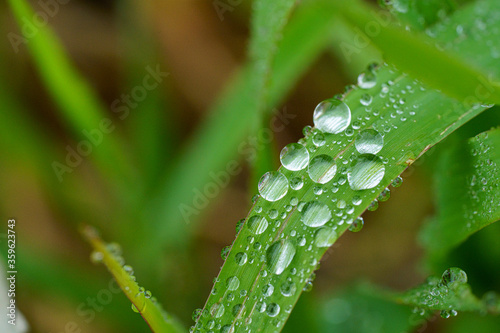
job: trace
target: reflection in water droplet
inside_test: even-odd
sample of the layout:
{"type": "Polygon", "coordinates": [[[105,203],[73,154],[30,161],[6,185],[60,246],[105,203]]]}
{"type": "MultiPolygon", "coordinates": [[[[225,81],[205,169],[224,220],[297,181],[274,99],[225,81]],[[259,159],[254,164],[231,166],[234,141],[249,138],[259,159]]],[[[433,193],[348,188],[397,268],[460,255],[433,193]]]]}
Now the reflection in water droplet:
{"type": "Polygon", "coordinates": [[[235,259],[236,263],[241,266],[245,264],[246,263],[248,258],[247,254],[243,252],[240,252],[236,254],[235,259]]]}
{"type": "Polygon", "coordinates": [[[349,231],[353,232],[357,232],[361,231],[364,225],[364,221],[362,217],[357,217],[349,227],[349,231]]]}
{"type": "Polygon", "coordinates": [[[309,153],[307,149],[303,145],[296,143],[291,143],[283,148],[280,154],[280,159],[283,166],[287,169],[292,171],[296,171],[304,169],[308,165],[309,161],[309,153]]]}
{"type": "Polygon", "coordinates": [[[319,155],[314,157],[311,161],[308,169],[308,173],[311,179],[312,180],[317,183],[324,184],[328,182],[336,175],[337,167],[332,157],[328,155],[319,155]]]}
{"type": "Polygon", "coordinates": [[[320,103],[315,109],[313,118],[315,126],[320,130],[327,133],[337,134],[345,130],[349,125],[351,121],[351,112],[349,107],[345,103],[340,100],[336,99],[329,99],[320,103]]]}
{"type": "Polygon", "coordinates": [[[302,177],[295,177],[290,180],[290,187],[294,190],[300,190],[303,186],[304,182],[302,177]]]}
{"type": "Polygon", "coordinates": [[[454,288],[460,285],[467,283],[468,278],[466,272],[461,269],[457,267],[453,267],[449,268],[443,273],[441,281],[442,284],[445,285],[450,288],[454,288]]]}
{"type": "Polygon", "coordinates": [[[216,318],[220,318],[224,313],[225,309],[223,304],[216,303],[211,307],[210,312],[211,315],[216,318]]]}
{"type": "Polygon", "coordinates": [[[379,152],[383,147],[384,141],[382,135],[374,129],[368,129],[359,133],[356,139],[355,146],[358,152],[362,154],[375,154],[379,152]]]}
{"type": "Polygon", "coordinates": [[[255,216],[250,217],[247,224],[249,229],[253,234],[257,235],[261,234],[266,230],[268,226],[268,222],[266,218],[262,216],[258,215],[253,215],[255,216]]]}
{"type": "Polygon", "coordinates": [[[280,240],[271,245],[268,250],[266,256],[267,265],[269,269],[269,271],[279,276],[290,264],[296,252],[295,246],[288,240],[280,240]]]}
{"type": "Polygon", "coordinates": [[[330,247],[337,239],[337,235],[336,231],[331,228],[326,228],[326,227],[318,230],[316,234],[315,242],[316,246],[321,247],[330,247]]]}
{"type": "Polygon", "coordinates": [[[376,187],[380,183],[384,176],[385,172],[385,167],[381,160],[378,156],[370,154],[363,154],[356,158],[351,164],[350,168],[348,172],[348,180],[350,187],[354,190],[361,190],[370,189],[376,187]]]}
{"type": "Polygon", "coordinates": [[[289,297],[294,295],[297,289],[295,283],[291,281],[285,281],[281,286],[280,290],[282,295],[286,297],[289,297]]]}
{"type": "Polygon", "coordinates": [[[262,176],[259,182],[258,187],[259,192],[261,196],[265,199],[269,201],[276,201],[284,197],[288,190],[288,180],[283,174],[279,172],[274,171],[272,172],[268,172],[262,176]]]}
{"type": "Polygon", "coordinates": [[[301,221],[306,225],[312,227],[317,227],[322,226],[329,221],[332,217],[331,211],[326,204],[316,201],[309,202],[303,207],[302,212],[301,221]]]}

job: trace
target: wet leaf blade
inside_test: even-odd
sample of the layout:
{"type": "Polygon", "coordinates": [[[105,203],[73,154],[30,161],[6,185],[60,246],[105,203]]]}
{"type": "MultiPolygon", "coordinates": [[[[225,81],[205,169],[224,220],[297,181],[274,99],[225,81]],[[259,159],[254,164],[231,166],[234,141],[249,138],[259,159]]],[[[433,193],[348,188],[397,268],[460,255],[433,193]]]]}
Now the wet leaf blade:
{"type": "Polygon", "coordinates": [[[500,220],[500,180],[496,176],[500,174],[500,129],[492,129],[466,141],[458,142],[444,152],[440,158],[435,172],[438,212],[436,217],[428,223],[422,231],[421,238],[428,252],[429,260],[434,261],[444,257],[452,249],[460,244],[473,234],[492,223],[500,220]]]}
{"type": "Polygon", "coordinates": [[[153,332],[162,333],[181,333],[188,332],[179,321],[165,312],[157,302],[153,302],[151,298],[145,297],[144,292],[140,291],[139,286],[135,281],[131,279],[131,275],[126,271],[121,263],[117,261],[116,255],[110,252],[109,248],[99,237],[96,230],[88,226],[84,226],[82,233],[92,246],[95,252],[102,255],[102,261],[108,270],[113,276],[121,289],[146,322],[153,332]]]}

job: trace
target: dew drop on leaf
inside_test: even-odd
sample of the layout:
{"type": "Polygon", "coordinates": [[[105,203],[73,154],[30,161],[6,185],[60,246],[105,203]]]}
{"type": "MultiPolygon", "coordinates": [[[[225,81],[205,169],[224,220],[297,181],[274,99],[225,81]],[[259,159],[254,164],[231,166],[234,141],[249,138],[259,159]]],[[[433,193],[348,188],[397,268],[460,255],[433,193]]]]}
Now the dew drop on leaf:
{"type": "Polygon", "coordinates": [[[213,317],[218,318],[220,318],[224,313],[225,309],[223,304],[217,303],[210,308],[210,313],[213,317]]]}
{"type": "Polygon", "coordinates": [[[303,187],[304,183],[302,177],[295,177],[290,180],[290,187],[294,190],[299,190],[303,187]]]}
{"type": "Polygon", "coordinates": [[[234,276],[230,277],[229,277],[226,282],[227,284],[227,289],[232,291],[237,290],[240,284],[238,277],[234,276]]]}
{"type": "Polygon", "coordinates": [[[267,228],[268,226],[268,222],[266,218],[262,216],[258,215],[253,215],[255,216],[250,217],[247,224],[250,231],[251,232],[256,235],[262,234],[267,228]]]}
{"type": "Polygon", "coordinates": [[[308,170],[309,177],[316,183],[324,184],[328,182],[336,175],[337,167],[332,157],[328,155],[319,155],[314,157],[311,161],[308,170]]]}
{"type": "Polygon", "coordinates": [[[263,288],[263,296],[268,297],[272,295],[274,291],[274,286],[271,284],[266,284],[263,288]]]}
{"type": "Polygon", "coordinates": [[[235,259],[236,263],[240,266],[244,265],[247,261],[248,257],[246,253],[242,252],[240,252],[236,254],[235,259]]]}
{"type": "Polygon", "coordinates": [[[307,203],[306,203],[302,210],[301,221],[306,225],[312,227],[318,227],[322,226],[329,221],[332,217],[331,211],[326,204],[316,201],[312,201],[307,203]]]}
{"type": "Polygon", "coordinates": [[[258,187],[259,192],[262,197],[267,200],[273,202],[283,198],[286,194],[288,190],[288,180],[281,172],[271,171],[273,172],[268,172],[262,176],[259,182],[258,187]]]}
{"type": "Polygon", "coordinates": [[[296,171],[304,169],[308,165],[309,161],[309,153],[306,147],[300,144],[296,143],[291,143],[283,148],[280,154],[280,159],[283,166],[287,169],[292,171],[296,171]]]}
{"type": "Polygon", "coordinates": [[[295,247],[290,240],[280,240],[271,245],[268,250],[266,254],[266,260],[269,271],[279,276],[290,264],[295,255],[296,251],[295,247]]]}
{"type": "Polygon", "coordinates": [[[295,283],[292,281],[287,281],[283,283],[280,288],[281,294],[286,297],[290,297],[294,295],[297,289],[295,283]]]}
{"type": "Polygon", "coordinates": [[[315,126],[320,130],[327,133],[337,134],[345,130],[349,125],[351,121],[351,111],[349,107],[343,101],[336,99],[329,99],[320,103],[316,108],[314,112],[313,119],[315,126]]]}
{"type": "Polygon", "coordinates": [[[356,139],[355,144],[356,150],[361,154],[375,154],[379,152],[383,147],[384,141],[382,135],[377,131],[373,129],[368,129],[360,132],[356,139]]]}
{"type": "Polygon", "coordinates": [[[467,274],[462,269],[455,267],[451,267],[446,270],[443,274],[441,279],[441,283],[446,286],[450,288],[453,288],[463,284],[467,283],[467,274]]]}
{"type": "Polygon", "coordinates": [[[353,232],[357,232],[361,231],[364,225],[364,221],[362,217],[357,217],[349,227],[349,231],[353,232]]]}
{"type": "Polygon", "coordinates": [[[337,239],[337,234],[335,230],[331,228],[326,228],[326,227],[318,230],[316,234],[315,241],[316,246],[321,247],[330,247],[337,239]]]}
{"type": "Polygon", "coordinates": [[[270,303],[267,307],[266,311],[267,315],[271,317],[275,317],[279,314],[280,310],[280,306],[278,304],[274,303],[270,303]]]}
{"type": "Polygon", "coordinates": [[[354,159],[348,171],[347,177],[350,187],[354,190],[362,190],[374,188],[380,183],[384,176],[385,172],[385,167],[381,160],[378,156],[370,154],[363,154],[354,159]]]}
{"type": "Polygon", "coordinates": [[[373,88],[376,84],[377,80],[376,79],[376,75],[371,71],[367,71],[360,74],[357,79],[359,87],[363,89],[368,89],[373,88]]]}

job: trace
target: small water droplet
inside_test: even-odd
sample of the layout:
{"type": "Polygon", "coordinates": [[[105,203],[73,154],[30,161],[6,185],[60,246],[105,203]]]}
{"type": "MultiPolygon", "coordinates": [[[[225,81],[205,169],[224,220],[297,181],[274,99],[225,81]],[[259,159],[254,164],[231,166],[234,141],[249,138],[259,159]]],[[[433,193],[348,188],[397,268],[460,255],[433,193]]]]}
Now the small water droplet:
{"type": "Polygon", "coordinates": [[[400,176],[399,176],[395,178],[391,184],[394,188],[400,187],[401,186],[403,182],[403,178],[400,176]]]}
{"type": "Polygon", "coordinates": [[[102,252],[98,251],[93,251],[90,256],[90,259],[92,263],[97,264],[102,263],[104,256],[102,252]]]}
{"type": "Polygon", "coordinates": [[[385,172],[385,167],[382,162],[378,156],[370,154],[364,154],[357,157],[351,164],[350,168],[348,172],[348,180],[350,187],[354,190],[361,190],[370,189],[376,187],[380,183],[384,176],[385,172]]]}
{"type": "Polygon", "coordinates": [[[309,161],[309,153],[306,147],[297,143],[291,143],[283,148],[280,154],[280,159],[283,166],[287,169],[292,171],[296,171],[304,169],[308,165],[309,161]]]}
{"type": "Polygon", "coordinates": [[[349,125],[351,121],[351,112],[349,107],[343,101],[336,99],[329,99],[320,103],[315,109],[313,118],[315,126],[320,130],[327,133],[337,134],[345,130],[349,125]]]}
{"type": "Polygon", "coordinates": [[[368,89],[372,88],[376,85],[377,79],[375,74],[371,71],[367,71],[362,73],[358,76],[358,84],[360,88],[364,89],[368,89]]]}
{"type": "Polygon", "coordinates": [[[360,154],[375,154],[379,152],[383,147],[384,141],[382,135],[377,131],[373,129],[368,129],[360,132],[356,139],[355,146],[357,150],[360,154]]]}
{"type": "Polygon", "coordinates": [[[135,305],[133,304],[131,304],[131,308],[135,313],[139,313],[139,311],[135,305]]]}
{"type": "Polygon", "coordinates": [[[294,295],[297,289],[295,283],[292,281],[287,281],[283,283],[280,288],[281,294],[286,297],[290,297],[294,295]]]}
{"type": "Polygon", "coordinates": [[[271,171],[273,172],[268,172],[262,176],[259,182],[258,187],[259,192],[262,197],[267,200],[273,202],[278,200],[284,197],[288,190],[288,180],[282,173],[275,171],[271,171]]]}
{"type": "Polygon", "coordinates": [[[268,250],[266,255],[267,265],[270,271],[276,275],[280,275],[290,264],[295,255],[296,251],[295,247],[290,240],[280,240],[271,245],[268,250]]]}
{"type": "Polygon", "coordinates": [[[331,211],[326,204],[316,201],[311,201],[306,204],[303,208],[301,214],[302,212],[301,221],[306,225],[312,227],[318,227],[322,226],[329,221],[332,217],[331,211]]]}
{"type": "Polygon", "coordinates": [[[229,254],[231,247],[232,246],[228,246],[224,247],[221,251],[221,256],[223,260],[226,260],[229,254]]]}
{"type": "Polygon", "coordinates": [[[309,177],[316,183],[324,184],[328,182],[336,175],[337,167],[332,157],[328,155],[319,155],[314,157],[311,161],[308,170],[309,177]]]}
{"type": "Polygon", "coordinates": [[[220,318],[224,313],[225,309],[224,305],[219,303],[215,303],[210,309],[210,313],[212,316],[216,318],[220,318]]]}
{"type": "Polygon", "coordinates": [[[278,304],[274,303],[270,303],[267,307],[266,311],[267,315],[271,317],[275,317],[279,314],[280,310],[280,306],[278,304]]]}
{"type": "Polygon", "coordinates": [[[442,284],[450,288],[454,288],[460,285],[467,283],[467,274],[461,269],[456,267],[453,267],[449,268],[443,273],[441,281],[442,284]]]}
{"type": "Polygon", "coordinates": [[[247,254],[243,252],[240,252],[236,254],[235,259],[236,263],[240,266],[244,265],[247,262],[248,258],[247,254]]]}
{"type": "Polygon", "coordinates": [[[274,286],[271,284],[266,284],[263,288],[263,296],[268,297],[272,295],[274,291],[274,286]]]}
{"type": "Polygon", "coordinates": [[[361,231],[364,225],[364,221],[362,217],[359,217],[355,219],[349,227],[349,231],[353,232],[357,232],[361,231]]]}
{"type": "Polygon", "coordinates": [[[304,183],[302,177],[295,177],[290,180],[290,187],[294,190],[299,190],[303,187],[304,183]]]}

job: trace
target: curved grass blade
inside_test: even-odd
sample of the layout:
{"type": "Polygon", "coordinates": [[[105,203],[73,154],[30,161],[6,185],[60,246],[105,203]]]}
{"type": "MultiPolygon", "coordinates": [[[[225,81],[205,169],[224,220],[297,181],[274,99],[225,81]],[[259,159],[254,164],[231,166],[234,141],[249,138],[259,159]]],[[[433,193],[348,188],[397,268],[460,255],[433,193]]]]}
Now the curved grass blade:
{"type": "Polygon", "coordinates": [[[119,286],[132,304],[132,309],[137,312],[142,316],[153,332],[162,333],[176,333],[187,332],[179,321],[165,312],[155,298],[151,297],[151,293],[138,285],[133,275],[133,271],[131,267],[124,264],[118,245],[114,243],[106,244],[100,239],[95,229],[89,226],[85,226],[82,230],[82,233],[92,246],[94,250],[91,257],[96,262],[100,262],[104,263],[109,271],[114,277],[119,286]]]}
{"type": "MultiPolygon", "coordinates": [[[[92,131],[100,128],[103,121],[108,120],[105,109],[90,86],[79,74],[70,62],[62,46],[49,26],[38,27],[37,33],[33,36],[25,36],[24,41],[31,53],[41,78],[60,110],[62,115],[79,139],[86,139],[83,130],[92,131]]],[[[98,165],[106,174],[107,178],[115,180],[115,184],[121,184],[130,178],[131,170],[126,169],[130,164],[126,162],[125,157],[121,144],[114,136],[108,135],[102,141],[95,153],[98,165]],[[108,162],[112,159],[113,163],[108,162]]],[[[39,26],[32,21],[36,16],[33,10],[25,0],[8,0],[19,26],[24,26],[26,21],[33,26],[39,26]]]]}
{"type": "MultiPolygon", "coordinates": [[[[160,184],[152,209],[145,210],[156,216],[147,220],[162,223],[153,226],[158,240],[147,243],[152,247],[157,245],[156,249],[149,249],[153,253],[165,244],[175,244],[185,240],[188,223],[195,221],[203,211],[193,206],[193,193],[195,189],[201,190],[211,179],[210,174],[226,170],[229,161],[238,154],[238,146],[246,141],[256,110],[254,106],[251,83],[249,79],[251,69],[248,65],[239,75],[228,90],[211,112],[212,116],[202,124],[182,155],[178,158],[160,184]],[[199,163],[199,156],[204,156],[203,164],[199,163]]],[[[329,31],[332,26],[332,16],[322,8],[315,5],[304,4],[297,11],[285,30],[273,63],[273,76],[268,89],[269,102],[267,112],[279,103],[304,71],[327,45],[329,40],[329,31]]]]}
{"type": "MultiPolygon", "coordinates": [[[[218,324],[225,331],[258,329],[263,332],[276,332],[281,330],[299,296],[302,289],[310,284],[310,277],[322,256],[338,237],[348,229],[357,230],[362,223],[358,218],[379,196],[388,197],[388,187],[401,174],[404,169],[430,148],[473,117],[485,110],[486,107],[465,105],[428,87],[384,64],[379,70],[365,72],[359,79],[360,85],[344,95],[335,121],[331,128],[316,118],[315,125],[329,132],[325,134],[317,128],[311,129],[305,139],[299,141],[308,151],[296,166],[281,167],[278,173],[269,174],[260,193],[231,247],[223,250],[224,265],[203,310],[197,311],[195,330],[204,331],[218,324]],[[350,109],[350,118],[346,110],[346,104],[350,109]]],[[[476,17],[471,15],[465,22],[472,25],[476,17]]],[[[491,65],[491,71],[498,75],[499,68],[491,65]]],[[[455,28],[451,25],[443,27],[443,31],[455,28]]],[[[483,14],[495,16],[495,11],[483,14]]]]}
{"type": "Polygon", "coordinates": [[[443,153],[439,160],[435,174],[438,212],[436,217],[422,230],[421,239],[427,251],[428,259],[432,262],[437,262],[446,256],[449,251],[460,244],[473,234],[492,223],[500,220],[500,181],[497,176],[500,175],[500,129],[492,129],[466,141],[457,143],[452,147],[443,153]]]}
{"type": "MultiPolygon", "coordinates": [[[[369,35],[364,38],[370,40],[383,51],[385,61],[394,64],[401,70],[437,89],[461,101],[467,96],[474,103],[487,103],[500,104],[500,82],[497,76],[493,76],[491,71],[479,65],[474,57],[465,58],[462,52],[443,51],[437,48],[429,38],[409,33],[392,25],[390,20],[381,16],[366,5],[352,6],[351,1],[335,5],[347,20],[369,35]],[[377,33],[367,32],[368,28],[375,23],[377,27],[377,33]]],[[[479,1],[475,9],[478,16],[482,11],[498,10],[500,3],[488,1],[479,1]]],[[[490,30],[498,29],[500,25],[498,19],[491,17],[485,29],[490,30]]],[[[455,40],[462,38],[473,39],[471,35],[460,34],[454,31],[455,40]]],[[[491,58],[494,51],[489,45],[481,42],[491,58]]],[[[463,20],[463,15],[457,15],[457,22],[449,23],[459,25],[463,20]]],[[[469,25],[468,33],[474,33],[478,28],[473,25],[469,25]]],[[[474,49],[472,54],[478,54],[480,50],[474,49]]],[[[488,34],[482,33],[483,38],[489,38],[488,34]]],[[[471,51],[464,48],[460,48],[467,53],[471,51]]],[[[493,45],[497,44],[493,40],[493,45]]]]}

